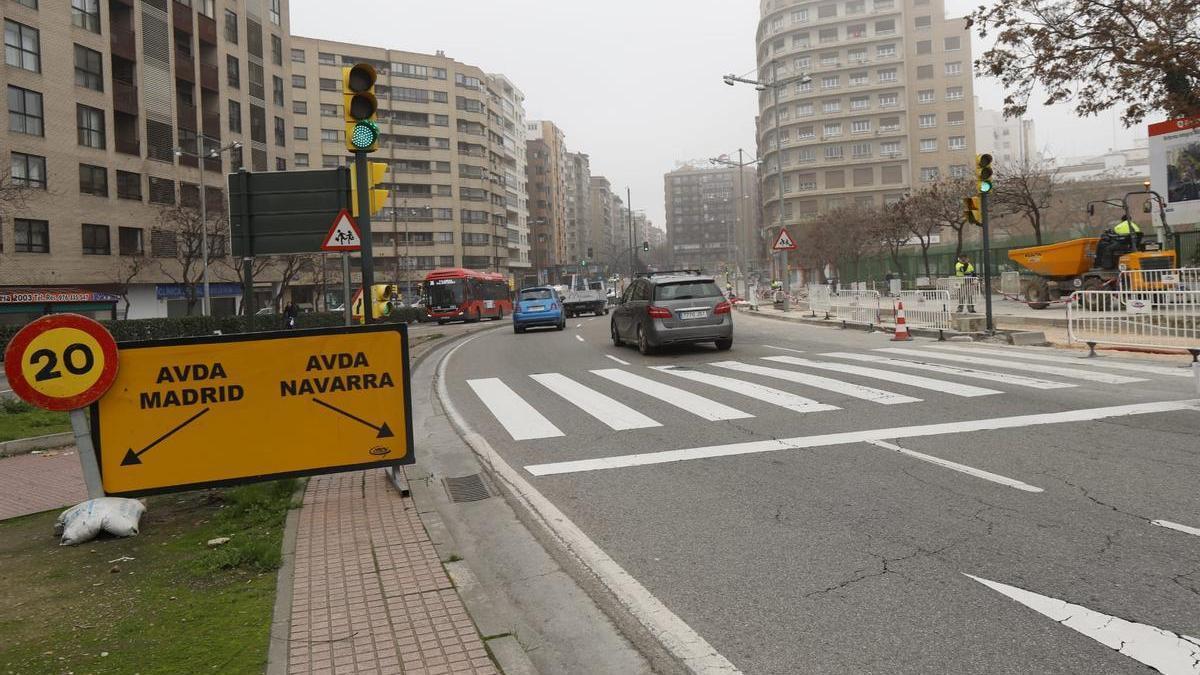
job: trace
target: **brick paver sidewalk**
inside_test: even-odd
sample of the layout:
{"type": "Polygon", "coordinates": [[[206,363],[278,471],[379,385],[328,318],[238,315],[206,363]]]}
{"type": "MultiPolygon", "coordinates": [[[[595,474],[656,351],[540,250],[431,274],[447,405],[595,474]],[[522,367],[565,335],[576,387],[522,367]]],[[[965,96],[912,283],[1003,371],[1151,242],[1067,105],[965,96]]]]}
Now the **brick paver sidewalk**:
{"type": "Polygon", "coordinates": [[[383,469],[310,478],[299,517],[296,543],[287,673],[294,674],[372,673],[376,674],[435,675],[446,673],[497,673],[474,625],[450,581],[410,499],[401,497],[388,481],[383,469]]]}
{"type": "Polygon", "coordinates": [[[50,456],[29,454],[0,459],[0,520],[70,506],[88,499],[79,459],[73,448],[65,448],[50,456]]]}

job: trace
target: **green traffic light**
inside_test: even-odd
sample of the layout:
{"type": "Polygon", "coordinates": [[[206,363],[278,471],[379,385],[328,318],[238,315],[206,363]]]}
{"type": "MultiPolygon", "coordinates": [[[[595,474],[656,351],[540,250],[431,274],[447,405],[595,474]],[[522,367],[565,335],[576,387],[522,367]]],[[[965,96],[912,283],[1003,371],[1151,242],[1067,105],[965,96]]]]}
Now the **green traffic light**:
{"type": "Polygon", "coordinates": [[[380,133],[377,125],[372,120],[361,120],[356,123],[350,140],[353,146],[360,149],[368,149],[375,145],[378,139],[380,133]]]}
{"type": "Polygon", "coordinates": [[[979,191],[982,193],[989,193],[992,189],[992,183],[989,181],[981,181],[979,184],[979,191]]]}

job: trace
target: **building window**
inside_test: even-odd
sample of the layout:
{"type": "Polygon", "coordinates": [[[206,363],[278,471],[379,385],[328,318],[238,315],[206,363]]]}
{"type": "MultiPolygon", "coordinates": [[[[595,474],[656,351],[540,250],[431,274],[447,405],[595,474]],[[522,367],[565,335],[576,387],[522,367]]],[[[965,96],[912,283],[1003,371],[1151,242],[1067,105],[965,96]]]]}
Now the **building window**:
{"type": "Polygon", "coordinates": [[[949,62],[945,64],[945,76],[956,76],[962,74],[962,62],[949,62]]]}
{"type": "Polygon", "coordinates": [[[320,106],[320,114],[324,117],[341,117],[342,115],[339,105],[322,103],[320,106]]]}
{"type": "Polygon", "coordinates": [[[337,65],[337,56],[330,53],[318,52],[318,63],[326,65],[337,65]]]}
{"type": "Polygon", "coordinates": [[[294,139],[300,141],[307,141],[309,137],[307,127],[295,126],[294,129],[294,139]]]}
{"type": "Polygon", "coordinates": [[[75,84],[97,91],[103,91],[103,64],[102,55],[96,51],[77,44],[74,47],[75,73],[75,84]]]}
{"type": "Polygon", "coordinates": [[[337,168],[340,164],[339,159],[337,156],[323,155],[322,158],[322,168],[337,168]]]}
{"type": "Polygon", "coordinates": [[[252,61],[248,62],[248,92],[251,97],[259,99],[264,99],[264,72],[262,66],[252,61]]]}
{"type": "Polygon", "coordinates": [[[918,116],[919,128],[932,128],[936,127],[936,114],[922,114],[918,116]]]}
{"type": "Polygon", "coordinates": [[[176,204],[175,183],[173,180],[151,176],[149,179],[149,202],[156,204],[172,205],[176,204]]]}
{"type": "Polygon", "coordinates": [[[15,0],[17,3],[27,7],[34,10],[38,10],[38,0],[15,0]]]}
{"type": "Polygon", "coordinates": [[[829,101],[824,101],[822,105],[823,113],[828,114],[839,113],[841,109],[840,100],[833,100],[829,101]]]}
{"type": "Polygon", "coordinates": [[[292,87],[299,89],[306,89],[306,77],[303,75],[292,75],[292,87]]]}
{"type": "Polygon", "coordinates": [[[14,219],[15,252],[22,253],[49,253],[48,221],[42,220],[20,219],[14,219]]]}
{"type": "Polygon", "coordinates": [[[800,95],[804,93],[812,91],[813,86],[811,79],[806,81],[797,81],[795,85],[795,94],[800,95]]]}
{"type": "Polygon", "coordinates": [[[924,104],[933,103],[935,100],[935,92],[931,89],[917,91],[918,93],[917,98],[919,103],[924,104]]]}
{"type": "Polygon", "coordinates": [[[827,160],[838,160],[842,159],[844,155],[842,146],[838,145],[832,145],[824,147],[824,158],[827,160]]]}
{"type": "Polygon", "coordinates": [[[833,123],[826,123],[823,128],[823,138],[837,137],[842,135],[842,127],[841,123],[835,122],[833,123]]]}
{"type": "Polygon", "coordinates": [[[856,111],[869,109],[870,105],[870,98],[866,96],[854,97],[850,99],[850,109],[856,111]]]}
{"type": "Polygon", "coordinates": [[[236,89],[240,89],[240,62],[234,55],[227,55],[227,83],[229,87],[236,89]]]}
{"type": "Polygon", "coordinates": [[[306,63],[306,58],[305,53],[303,49],[299,49],[293,48],[291,51],[291,61],[294,63],[306,63]]]}
{"type": "Polygon", "coordinates": [[[869,133],[871,130],[871,120],[854,120],[851,124],[851,133],[855,134],[864,133],[869,133]]]}
{"type": "Polygon", "coordinates": [[[294,165],[298,168],[305,168],[309,166],[309,155],[306,153],[297,153],[294,157],[294,165]]]}
{"type": "Polygon", "coordinates": [[[144,250],[143,229],[135,227],[119,227],[118,231],[119,243],[119,254],[125,256],[139,256],[144,254],[144,250]]]}
{"type": "Polygon", "coordinates": [[[957,51],[961,49],[961,38],[957,36],[944,38],[944,51],[957,51]]]}
{"type": "Polygon", "coordinates": [[[965,136],[951,136],[948,140],[950,150],[966,150],[966,140],[965,136]]]}
{"type": "Polygon", "coordinates": [[[340,91],[340,86],[337,80],[332,78],[319,78],[319,86],[322,91],[340,91]]]}
{"type": "Polygon", "coordinates": [[[10,85],[7,89],[7,103],[9,114],[9,131],[36,136],[44,136],[44,118],[42,93],[10,85]]]}
{"type": "Polygon", "coordinates": [[[282,41],[280,36],[272,34],[270,37],[271,39],[271,47],[272,61],[274,65],[281,66],[283,65],[282,45],[282,41]]]}
{"type": "Polygon", "coordinates": [[[106,145],[105,124],[104,111],[77,103],[77,139],[80,146],[98,149],[105,149],[106,145]]]}
{"type": "Polygon", "coordinates": [[[280,147],[284,147],[286,144],[286,127],[285,120],[281,117],[274,117],[274,134],[275,144],[280,147]]]}
{"type": "Polygon", "coordinates": [[[339,130],[323,129],[321,131],[321,140],[327,142],[337,142],[341,141],[342,131],[339,130]]]}
{"type": "Polygon", "coordinates": [[[287,171],[287,163],[285,158],[281,157],[276,157],[276,171],[287,171]]]}
{"type": "Polygon", "coordinates": [[[856,143],[851,146],[852,150],[852,156],[856,158],[865,158],[871,156],[871,143],[856,143]]]}
{"type": "Polygon", "coordinates": [[[846,3],[846,14],[851,15],[865,13],[866,9],[865,4],[865,0],[857,0],[846,3]]]}
{"type": "Polygon", "coordinates": [[[271,23],[277,26],[281,25],[281,4],[280,0],[269,0],[268,16],[271,23]]]}
{"type": "Polygon", "coordinates": [[[80,194],[86,194],[102,197],[108,197],[107,170],[105,167],[83,164],[79,164],[79,176],[80,194]]]}
{"type": "Polygon", "coordinates": [[[226,42],[234,45],[238,44],[239,40],[238,18],[237,14],[230,10],[226,9],[224,15],[225,19],[224,32],[226,42]]]}
{"type": "Polygon", "coordinates": [[[933,65],[920,65],[917,69],[917,80],[933,79],[933,65]]]}
{"type": "Polygon", "coordinates": [[[819,41],[820,44],[829,44],[837,42],[839,38],[839,30],[836,28],[830,28],[826,29],[821,29],[818,31],[819,41]]]}
{"type": "Polygon", "coordinates": [[[122,199],[141,201],[142,195],[141,175],[137,173],[117,170],[116,174],[117,180],[117,198],[122,199]]]}
{"type": "Polygon", "coordinates": [[[855,49],[848,50],[847,54],[848,60],[852,63],[861,63],[867,61],[867,52],[866,48],[857,48],[855,49]]]}
{"type": "Polygon", "coordinates": [[[937,151],[937,138],[926,138],[920,140],[919,144],[920,152],[924,153],[937,151]]]}
{"type": "Polygon", "coordinates": [[[888,44],[886,45],[880,45],[876,47],[876,54],[877,58],[891,58],[896,56],[896,44],[888,44]]]}
{"type": "Polygon", "coordinates": [[[82,251],[84,255],[111,255],[111,248],[109,234],[109,227],[105,225],[82,224],[82,251]]]}
{"type": "Polygon", "coordinates": [[[790,18],[791,22],[795,24],[801,24],[809,22],[809,9],[799,9],[791,11],[790,18]]]}
{"type": "Polygon", "coordinates": [[[864,72],[850,74],[849,79],[849,85],[853,87],[856,86],[863,86],[868,84],[868,74],[864,72]]]}
{"type": "Polygon", "coordinates": [[[810,126],[799,127],[797,130],[797,140],[810,140],[815,138],[815,134],[814,127],[810,125],[810,126]]]}
{"type": "Polygon", "coordinates": [[[897,81],[897,69],[893,68],[888,69],[882,69],[878,71],[878,78],[880,83],[892,83],[897,81]]]}
{"type": "Polygon", "coordinates": [[[895,33],[895,20],[890,19],[888,20],[875,21],[875,31],[876,35],[890,35],[895,33]]]}
{"type": "Polygon", "coordinates": [[[793,63],[794,69],[798,71],[805,71],[811,68],[811,56],[803,56],[795,59],[793,63]]]}
{"type": "Polygon", "coordinates": [[[898,106],[898,95],[895,93],[879,94],[879,106],[882,108],[898,106]]]}
{"type": "Polygon", "coordinates": [[[806,49],[810,47],[810,42],[809,35],[806,31],[805,33],[797,33],[792,35],[792,49],[806,49]]]}
{"type": "Polygon", "coordinates": [[[816,160],[815,149],[810,147],[798,149],[797,158],[798,162],[803,163],[812,162],[816,160]]]}
{"type": "Polygon", "coordinates": [[[928,30],[931,26],[931,16],[917,16],[914,20],[914,24],[916,29],[921,30],[928,30]]]}
{"type": "Polygon", "coordinates": [[[898,117],[886,117],[879,120],[879,128],[881,132],[895,132],[900,130],[900,123],[898,117]]]}
{"type": "Polygon", "coordinates": [[[41,156],[12,152],[11,155],[10,174],[12,185],[45,190],[47,186],[46,159],[41,156]]]}
{"type": "Polygon", "coordinates": [[[970,168],[966,165],[952,165],[949,167],[950,171],[950,176],[954,178],[964,178],[970,176],[970,168]]]}
{"type": "Polygon", "coordinates": [[[250,106],[251,140],[256,142],[263,143],[267,142],[266,133],[267,135],[265,109],[259,106],[251,104],[250,106]]]}
{"type": "Polygon", "coordinates": [[[840,85],[840,77],[835,75],[836,76],[826,76],[822,78],[821,85],[823,89],[837,89],[840,85]]]}
{"type": "Polygon", "coordinates": [[[40,72],[40,38],[38,29],[10,20],[5,20],[5,32],[6,64],[34,72],[40,72]]]}
{"type": "Polygon", "coordinates": [[[900,143],[897,141],[886,141],[881,143],[880,150],[881,155],[887,157],[895,157],[900,155],[900,143]]]}
{"type": "Polygon", "coordinates": [[[230,99],[228,102],[228,125],[230,133],[242,133],[242,115],[240,102],[230,99]]]}
{"type": "Polygon", "coordinates": [[[947,113],[947,124],[951,126],[960,126],[964,124],[965,120],[965,115],[964,111],[952,111],[947,113]]]}
{"type": "Polygon", "coordinates": [[[285,106],[284,83],[281,77],[276,76],[272,76],[273,90],[273,101],[276,106],[281,107],[285,106]]]}
{"type": "Polygon", "coordinates": [[[946,90],[946,100],[950,101],[961,100],[964,98],[964,89],[960,86],[955,87],[948,87],[946,90]]]}
{"type": "Polygon", "coordinates": [[[928,40],[916,42],[916,55],[927,55],[932,53],[932,41],[928,40]]]}
{"type": "Polygon", "coordinates": [[[837,52],[825,53],[820,56],[820,64],[824,67],[834,67],[839,65],[838,56],[837,52]]]}
{"type": "Polygon", "coordinates": [[[73,25],[95,33],[100,33],[100,19],[99,0],[71,0],[71,16],[73,25]]]}
{"type": "Polygon", "coordinates": [[[940,170],[936,167],[922,167],[920,170],[920,179],[925,182],[937,181],[940,176],[940,170]]]}

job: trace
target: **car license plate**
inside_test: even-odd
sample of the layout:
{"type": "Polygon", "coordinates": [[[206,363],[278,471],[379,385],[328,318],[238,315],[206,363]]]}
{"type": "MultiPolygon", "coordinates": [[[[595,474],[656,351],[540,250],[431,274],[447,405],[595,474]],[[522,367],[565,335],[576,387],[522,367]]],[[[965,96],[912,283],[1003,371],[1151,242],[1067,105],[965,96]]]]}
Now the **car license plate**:
{"type": "Polygon", "coordinates": [[[707,316],[707,311],[692,311],[690,312],[680,312],[679,316],[681,320],[687,320],[702,319],[707,316]]]}
{"type": "Polygon", "coordinates": [[[540,312],[545,310],[545,306],[530,306],[528,311],[535,312],[540,312]]]}

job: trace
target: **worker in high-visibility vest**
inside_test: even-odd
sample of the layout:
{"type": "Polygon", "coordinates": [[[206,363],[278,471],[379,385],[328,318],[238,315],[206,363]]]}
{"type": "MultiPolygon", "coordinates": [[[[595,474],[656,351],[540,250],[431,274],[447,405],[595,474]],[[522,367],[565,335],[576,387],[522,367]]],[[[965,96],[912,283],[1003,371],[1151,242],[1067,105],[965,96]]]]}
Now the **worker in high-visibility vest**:
{"type": "Polygon", "coordinates": [[[955,266],[955,275],[958,280],[958,312],[963,312],[965,306],[968,313],[975,313],[974,302],[976,269],[967,255],[960,255],[955,266]]]}
{"type": "Polygon", "coordinates": [[[1110,230],[1102,233],[1101,239],[1097,246],[1096,259],[1097,266],[1103,269],[1116,269],[1120,256],[1135,251],[1139,249],[1142,236],[1142,229],[1137,224],[1126,217],[1110,230]]]}

